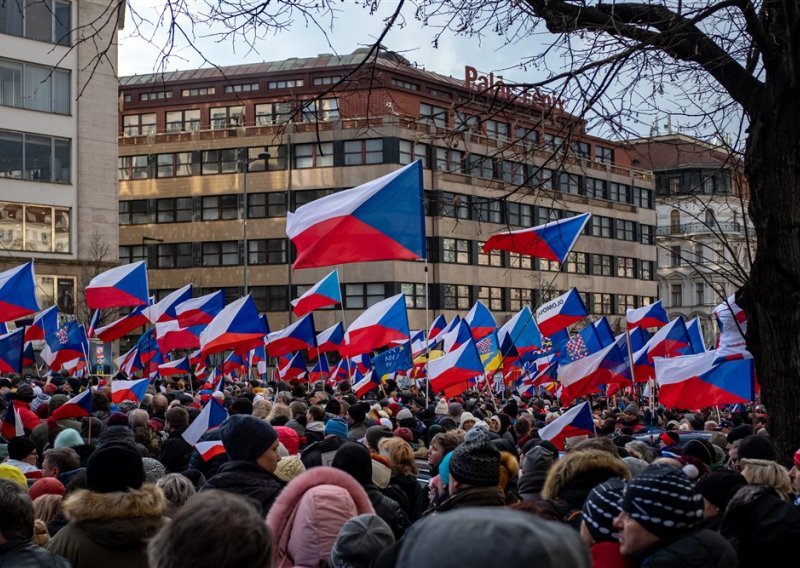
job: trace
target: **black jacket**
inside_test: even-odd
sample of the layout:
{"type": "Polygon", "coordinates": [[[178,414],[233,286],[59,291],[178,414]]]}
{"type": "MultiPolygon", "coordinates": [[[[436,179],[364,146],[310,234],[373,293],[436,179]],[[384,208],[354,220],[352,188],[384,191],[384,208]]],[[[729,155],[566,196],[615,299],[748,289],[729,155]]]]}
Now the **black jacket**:
{"type": "Polygon", "coordinates": [[[422,511],[419,510],[420,496],[422,489],[416,477],[409,475],[403,475],[401,476],[392,476],[389,487],[384,490],[384,494],[398,502],[412,522],[417,520],[420,516],[422,511]]]}
{"type": "Polygon", "coordinates": [[[362,485],[367,494],[377,515],[389,525],[394,533],[395,539],[399,540],[411,523],[408,517],[397,501],[386,496],[373,484],[362,485]]]}
{"type": "Polygon", "coordinates": [[[502,491],[496,486],[490,487],[470,487],[459,491],[444,501],[437,507],[430,511],[443,512],[468,507],[505,507],[505,497],[502,491]]]}
{"type": "Polygon", "coordinates": [[[186,429],[177,429],[172,431],[164,442],[158,460],[165,466],[167,473],[179,473],[186,470],[193,452],[193,447],[181,436],[186,429]]]}
{"type": "Polygon", "coordinates": [[[0,568],[69,568],[70,564],[67,560],[43,548],[33,544],[29,541],[19,540],[14,540],[0,545],[0,568]]]}
{"type": "Polygon", "coordinates": [[[202,488],[201,491],[216,489],[240,495],[255,501],[261,512],[262,516],[266,516],[277,496],[286,484],[278,478],[253,462],[239,461],[231,461],[221,466],[217,474],[210,478],[202,488]]]}
{"type": "Polygon", "coordinates": [[[707,530],[693,531],[667,543],[660,542],[644,550],[636,559],[642,568],[672,568],[679,566],[686,568],[736,568],[739,564],[735,550],[728,541],[717,533],[707,530]]]}
{"type": "Polygon", "coordinates": [[[306,469],[323,465],[322,455],[337,451],[341,446],[345,444],[347,440],[334,436],[329,436],[319,442],[307,446],[301,453],[301,460],[306,469]]]}

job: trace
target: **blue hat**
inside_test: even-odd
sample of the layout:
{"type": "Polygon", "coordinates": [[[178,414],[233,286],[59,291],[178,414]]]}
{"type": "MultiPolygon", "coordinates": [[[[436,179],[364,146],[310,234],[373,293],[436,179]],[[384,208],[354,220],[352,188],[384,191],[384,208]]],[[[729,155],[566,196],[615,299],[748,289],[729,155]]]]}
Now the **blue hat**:
{"type": "Polygon", "coordinates": [[[324,429],[324,433],[326,436],[333,435],[346,440],[348,437],[348,427],[345,421],[340,418],[330,418],[326,423],[324,429]]]}
{"type": "Polygon", "coordinates": [[[446,454],[442,460],[439,465],[439,476],[443,486],[449,485],[450,469],[450,461],[453,455],[453,451],[451,451],[446,454]]]}

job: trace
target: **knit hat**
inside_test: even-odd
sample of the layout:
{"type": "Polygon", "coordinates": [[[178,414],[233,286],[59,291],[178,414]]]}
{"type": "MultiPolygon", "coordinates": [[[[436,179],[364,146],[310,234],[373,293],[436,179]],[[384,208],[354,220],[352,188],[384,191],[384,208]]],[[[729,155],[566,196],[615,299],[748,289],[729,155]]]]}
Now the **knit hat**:
{"type": "Polygon", "coordinates": [[[14,395],[14,399],[24,402],[30,402],[34,400],[35,394],[32,387],[27,384],[21,384],[17,389],[14,395]]]}
{"type": "Polygon", "coordinates": [[[129,427],[128,416],[121,412],[112,412],[107,421],[107,427],[116,426],[122,426],[129,427]]]}
{"type": "Polygon", "coordinates": [[[86,474],[86,483],[89,490],[98,493],[106,493],[126,491],[130,489],[139,489],[145,481],[145,474],[142,459],[132,445],[123,443],[108,443],[97,448],[91,455],[87,463],[86,474]]]}
{"type": "Polygon", "coordinates": [[[596,542],[613,541],[619,541],[619,534],[613,526],[613,521],[621,511],[621,503],[626,484],[619,478],[611,478],[592,489],[584,504],[582,517],[592,537],[596,542]]]}
{"type": "Polygon", "coordinates": [[[740,473],[726,469],[722,469],[714,471],[703,477],[697,483],[697,488],[704,498],[723,512],[726,508],[728,503],[735,493],[742,487],[747,484],[746,479],[740,473]]]}
{"type": "Polygon", "coordinates": [[[274,473],[275,476],[287,483],[307,470],[301,460],[299,455],[290,455],[290,456],[283,458],[279,461],[274,473]]]}
{"type": "Polygon", "coordinates": [[[276,432],[281,444],[285,447],[289,455],[295,455],[299,453],[300,437],[295,430],[287,426],[275,426],[274,429],[276,432]]]}
{"type": "Polygon", "coordinates": [[[457,481],[473,486],[496,486],[499,482],[500,453],[492,444],[489,436],[481,431],[481,435],[472,440],[466,441],[454,450],[450,463],[450,475],[457,481]]]}
{"type": "Polygon", "coordinates": [[[448,405],[446,399],[442,398],[436,404],[434,412],[435,412],[435,415],[448,415],[448,405]]]}
{"type": "Polygon", "coordinates": [[[394,544],[395,540],[393,532],[387,523],[377,515],[369,514],[363,514],[352,518],[342,525],[331,551],[329,561],[331,568],[366,568],[371,565],[373,559],[385,549],[394,544]]]}
{"type": "MultiPolygon", "coordinates": [[[[52,395],[48,403],[48,408],[50,415],[61,406],[69,400],[66,394],[58,393],[52,395]]],[[[53,386],[52,384],[47,386],[53,386]]]]}
{"type": "Polygon", "coordinates": [[[365,437],[368,447],[376,450],[381,439],[391,437],[394,435],[391,430],[382,425],[377,426],[373,426],[367,429],[365,437]]]}
{"type": "Polygon", "coordinates": [[[145,473],[146,483],[155,483],[160,479],[166,475],[166,467],[156,459],[148,457],[143,457],[142,461],[145,473]]]}
{"type": "Polygon", "coordinates": [[[36,450],[36,445],[30,438],[23,436],[17,436],[8,441],[8,457],[11,459],[22,460],[28,456],[34,451],[36,450]]]}
{"type": "Polygon", "coordinates": [[[71,428],[66,428],[57,435],[54,442],[54,448],[74,448],[85,444],[85,443],[79,432],[71,428]]]}
{"type": "Polygon", "coordinates": [[[361,444],[353,442],[347,442],[338,449],[331,463],[331,467],[344,471],[354,478],[359,484],[363,485],[371,483],[373,465],[369,450],[361,444]]]}
{"type": "Polygon", "coordinates": [[[0,463],[0,479],[4,479],[15,482],[22,486],[23,488],[27,488],[27,479],[20,469],[6,463],[0,463]]]}
{"type": "MultiPolygon", "coordinates": [[[[449,485],[450,471],[450,463],[454,452],[450,450],[443,458],[439,465],[439,475],[442,485],[446,487],[449,485]]],[[[498,467],[498,481],[499,479],[499,465],[498,467]]]]}
{"type": "Polygon", "coordinates": [[[673,467],[661,465],[651,465],[638,476],[628,483],[624,493],[622,509],[647,530],[658,538],[669,539],[677,536],[696,526],[702,519],[704,510],[702,496],[688,477],[681,471],[673,467]]]}
{"type": "Polygon", "coordinates": [[[346,440],[348,437],[348,427],[344,420],[340,418],[331,418],[325,423],[324,432],[325,436],[333,435],[346,440]]]}
{"type": "Polygon", "coordinates": [[[365,403],[359,402],[349,408],[347,412],[350,417],[354,422],[359,423],[365,421],[367,412],[370,410],[369,406],[365,403]]]}
{"type": "Polygon", "coordinates": [[[61,481],[54,477],[44,477],[34,482],[28,492],[28,493],[32,501],[40,496],[50,494],[63,496],[65,492],[65,487],[61,481]]]}
{"type": "Polygon", "coordinates": [[[230,410],[231,414],[251,415],[253,411],[253,405],[251,401],[247,398],[243,397],[239,397],[232,402],[230,406],[230,410]]]}
{"type": "Polygon", "coordinates": [[[471,422],[476,422],[477,420],[473,414],[469,412],[463,412],[460,417],[459,426],[461,428],[463,428],[466,422],[473,421],[471,422]]]}
{"type": "Polygon", "coordinates": [[[695,457],[707,466],[711,466],[716,460],[716,454],[713,447],[710,442],[700,439],[694,439],[696,440],[691,440],[683,447],[683,455],[695,457]]]}
{"type": "Polygon", "coordinates": [[[331,415],[338,416],[341,412],[341,404],[338,400],[334,399],[330,399],[326,404],[325,409],[326,413],[333,414],[331,415]]]}
{"type": "Polygon", "coordinates": [[[414,441],[414,435],[412,431],[408,428],[404,427],[399,427],[394,430],[394,436],[400,438],[404,440],[410,444],[414,441]]]}
{"type": "Polygon", "coordinates": [[[411,411],[407,408],[400,409],[396,416],[397,421],[405,420],[406,419],[413,419],[413,415],[411,411]]]}
{"type": "Polygon", "coordinates": [[[539,481],[543,483],[551,467],[556,460],[558,455],[557,450],[550,449],[543,444],[535,446],[526,453],[523,459],[522,466],[524,476],[533,481],[539,481]]]}
{"type": "Polygon", "coordinates": [[[278,439],[278,435],[272,426],[267,422],[249,415],[232,415],[223,422],[219,429],[220,437],[229,459],[233,461],[237,460],[254,462],[271,447],[274,442],[278,439]]]}
{"type": "Polygon", "coordinates": [[[773,444],[769,438],[759,435],[751,435],[741,440],[738,449],[738,459],[761,459],[773,461],[777,461],[777,453],[773,444]]]}
{"type": "Polygon", "coordinates": [[[680,439],[679,433],[676,431],[664,431],[659,435],[659,440],[667,445],[671,445],[679,443],[680,439]]]}
{"type": "Polygon", "coordinates": [[[741,424],[730,431],[727,436],[727,440],[728,444],[733,444],[736,440],[740,440],[745,438],[753,434],[753,428],[748,424],[741,424]]]}

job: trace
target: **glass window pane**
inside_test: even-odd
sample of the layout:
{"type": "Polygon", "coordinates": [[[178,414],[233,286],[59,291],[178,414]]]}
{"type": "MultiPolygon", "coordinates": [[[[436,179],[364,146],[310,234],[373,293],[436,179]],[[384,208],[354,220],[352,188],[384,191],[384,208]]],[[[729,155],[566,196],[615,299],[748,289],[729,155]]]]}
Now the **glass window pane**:
{"type": "Polygon", "coordinates": [[[70,45],[71,15],[71,6],[69,2],[55,1],[55,17],[54,38],[55,42],[64,45],[70,45]]]}
{"type": "Polygon", "coordinates": [[[49,252],[52,247],[52,208],[39,206],[27,205],[25,208],[25,250],[32,251],[49,252]]]}
{"type": "Polygon", "coordinates": [[[25,37],[32,39],[43,41],[52,41],[52,0],[26,0],[25,7],[25,37]]]}
{"type": "Polygon", "coordinates": [[[62,70],[55,70],[52,77],[52,84],[53,106],[52,111],[56,113],[66,114],[70,113],[71,94],[70,93],[70,72],[62,70]]]}
{"type": "MultiPolygon", "coordinates": [[[[0,105],[16,107],[22,106],[22,83],[23,67],[21,63],[5,60],[0,60],[0,105]]],[[[0,8],[0,14],[3,14],[3,8],[0,8]]]]}
{"type": "Polygon", "coordinates": [[[15,203],[0,202],[0,242],[4,248],[15,250],[22,250],[23,244],[23,205],[15,203]]]}
{"type": "Polygon", "coordinates": [[[21,134],[5,131],[0,131],[0,177],[7,177],[21,179],[23,174],[23,139],[21,134]]]}
{"type": "Polygon", "coordinates": [[[58,139],[54,139],[54,146],[53,171],[53,181],[67,183],[71,180],[70,174],[71,168],[71,145],[70,140],[58,139]]]}
{"type": "Polygon", "coordinates": [[[51,179],[51,138],[47,137],[37,136],[28,134],[25,138],[25,179],[48,181],[51,179]]]}
{"type": "Polygon", "coordinates": [[[52,69],[35,65],[28,64],[25,69],[23,90],[24,88],[24,105],[27,109],[49,112],[51,111],[52,94],[50,77],[52,69]]]}

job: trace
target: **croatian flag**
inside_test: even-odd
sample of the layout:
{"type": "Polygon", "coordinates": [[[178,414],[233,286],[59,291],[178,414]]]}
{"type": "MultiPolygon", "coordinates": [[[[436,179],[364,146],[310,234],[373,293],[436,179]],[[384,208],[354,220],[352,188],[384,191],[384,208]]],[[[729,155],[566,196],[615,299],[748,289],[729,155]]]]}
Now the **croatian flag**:
{"type": "Polygon", "coordinates": [[[483,252],[486,253],[492,250],[503,250],[535,257],[557,261],[562,264],[574,245],[591,215],[587,213],[530,228],[511,231],[509,230],[493,235],[487,240],[483,247],[483,252]]]}
{"type": "Polygon", "coordinates": [[[10,401],[5,413],[2,424],[2,434],[8,441],[16,437],[25,435],[24,426],[19,411],[14,406],[14,402],[10,401]]]}
{"type": "Polygon", "coordinates": [[[623,352],[615,342],[599,351],[568,364],[559,366],[558,375],[562,388],[561,402],[564,406],[576,398],[595,392],[603,385],[611,383],[630,383],[630,375],[623,352]]]}
{"type": "Polygon", "coordinates": [[[94,336],[104,342],[110,342],[120,338],[126,335],[134,330],[147,324],[149,321],[144,312],[148,306],[140,306],[135,308],[127,315],[105,326],[95,329],[94,336]]]}
{"type": "Polygon", "coordinates": [[[300,317],[308,313],[318,309],[339,304],[341,303],[341,293],[338,274],[337,270],[333,270],[321,280],[298,298],[291,301],[295,316],[300,317]]]}
{"type": "Polygon", "coordinates": [[[317,344],[316,353],[324,353],[338,350],[342,343],[344,338],[344,328],[342,322],[338,322],[337,324],[321,332],[317,336],[317,344]]]}
{"type": "Polygon", "coordinates": [[[24,341],[24,328],[18,328],[17,330],[0,336],[0,373],[15,374],[21,374],[22,370],[22,365],[24,341]]]}
{"type": "Polygon", "coordinates": [[[368,371],[363,377],[360,372],[356,372],[355,381],[352,388],[357,397],[361,397],[373,389],[378,388],[380,379],[372,371],[368,371]]]}
{"type": "Polygon", "coordinates": [[[183,433],[182,436],[186,442],[193,446],[195,446],[205,432],[212,428],[220,426],[227,418],[228,414],[223,405],[218,402],[213,396],[203,408],[197,417],[183,433]]]}
{"type": "Polygon", "coordinates": [[[184,357],[177,360],[162,364],[158,366],[158,372],[161,377],[176,375],[188,375],[191,371],[188,357],[184,357]]]}
{"type": "Polygon", "coordinates": [[[248,294],[225,307],[212,321],[200,335],[200,346],[203,354],[211,354],[230,349],[244,351],[252,349],[263,343],[266,332],[263,321],[260,317],[252,297],[248,294]]]}
{"type": "Polygon", "coordinates": [[[670,359],[662,358],[655,359],[655,371],[656,381],[660,388],[658,395],[659,402],[668,407],[695,409],[718,405],[748,403],[753,400],[755,376],[753,358],[730,360],[719,359],[713,351],[703,353],[683,356],[670,359]]]}
{"type": "Polygon", "coordinates": [[[206,326],[200,325],[187,328],[181,328],[177,319],[155,323],[156,339],[160,352],[165,354],[174,349],[194,349],[200,347],[200,335],[206,326]]]}
{"type": "Polygon", "coordinates": [[[305,377],[308,371],[306,362],[302,352],[298,351],[290,359],[282,358],[279,359],[278,370],[279,379],[286,381],[291,381],[305,377]]]}
{"type": "Polygon", "coordinates": [[[447,327],[447,323],[444,315],[441,314],[435,318],[435,319],[432,323],[430,329],[428,333],[428,337],[429,341],[435,341],[437,336],[447,327]]]}
{"type": "Polygon", "coordinates": [[[149,305],[149,292],[146,265],[144,261],[140,261],[111,269],[94,277],[86,287],[86,305],[91,309],[112,308],[130,306],[149,305]]]}
{"type": "Polygon", "coordinates": [[[525,306],[498,330],[498,340],[504,355],[509,355],[513,346],[519,354],[523,354],[542,348],[542,339],[540,331],[533,319],[532,312],[528,306],[525,306]]]}
{"type": "Polygon", "coordinates": [[[410,332],[404,294],[401,293],[377,303],[363,312],[347,329],[344,342],[339,351],[344,357],[349,357],[378,349],[398,340],[409,340],[410,332]]]}
{"type": "Polygon", "coordinates": [[[111,397],[113,402],[118,404],[125,400],[129,400],[137,402],[142,402],[147,391],[150,380],[147,378],[136,380],[113,380],[111,386],[111,397]]]}
{"type": "Polygon", "coordinates": [[[476,341],[488,335],[496,330],[497,326],[494,318],[491,312],[481,301],[477,301],[465,317],[464,320],[468,325],[473,337],[476,341]]]}
{"type": "Polygon", "coordinates": [[[595,432],[594,421],[590,406],[588,400],[571,408],[552,422],[538,431],[541,439],[548,440],[554,444],[559,451],[563,451],[565,442],[568,438],[585,435],[593,436],[595,432]]]}
{"type": "Polygon", "coordinates": [[[412,260],[426,257],[422,165],[419,160],[392,173],[354,188],[323,197],[300,207],[296,212],[287,214],[286,233],[297,249],[297,258],[293,265],[294,269],[328,266],[347,263],[386,260],[412,260]]]}
{"type": "Polygon", "coordinates": [[[285,328],[271,333],[267,337],[267,351],[270,356],[275,357],[281,356],[291,352],[306,349],[313,349],[317,347],[316,336],[316,332],[312,313],[308,314],[285,328]]]}
{"type": "Polygon", "coordinates": [[[54,411],[50,416],[58,420],[69,418],[88,417],[92,415],[92,392],[91,388],[87,388],[84,392],[69,400],[54,411]]]}
{"type": "Polygon", "coordinates": [[[205,463],[217,456],[226,454],[226,452],[222,440],[213,440],[209,441],[200,441],[194,446],[205,463]]]}
{"type": "Polygon", "coordinates": [[[627,326],[629,330],[640,328],[659,328],[669,323],[669,318],[661,300],[657,302],[634,309],[627,309],[626,314],[627,326]]]}
{"type": "Polygon", "coordinates": [[[539,331],[546,336],[551,337],[558,332],[581,320],[589,314],[581,297],[576,288],[572,288],[571,290],[544,304],[537,309],[536,315],[539,331]]]}
{"type": "Polygon", "coordinates": [[[190,327],[196,325],[201,325],[210,323],[213,319],[224,308],[224,291],[218,290],[217,292],[186,300],[175,306],[175,315],[181,327],[190,327]]]}
{"type": "Polygon", "coordinates": [[[428,361],[428,378],[432,392],[440,392],[450,387],[462,384],[466,385],[467,381],[483,374],[484,370],[478,351],[473,341],[469,340],[456,350],[450,352],[439,358],[428,361]]]}
{"type": "Polygon", "coordinates": [[[55,332],[58,327],[58,315],[57,306],[53,305],[36,315],[31,325],[26,327],[25,334],[25,342],[44,340],[47,334],[55,332]]]}
{"type": "Polygon", "coordinates": [[[172,292],[156,303],[148,307],[144,310],[144,314],[151,323],[165,322],[175,320],[177,316],[176,311],[177,306],[191,299],[192,295],[192,284],[187,284],[181,288],[172,292]]]}
{"type": "Polygon", "coordinates": [[[36,289],[33,260],[22,265],[0,273],[0,322],[12,321],[40,311],[40,308],[36,299],[36,289]]]}

